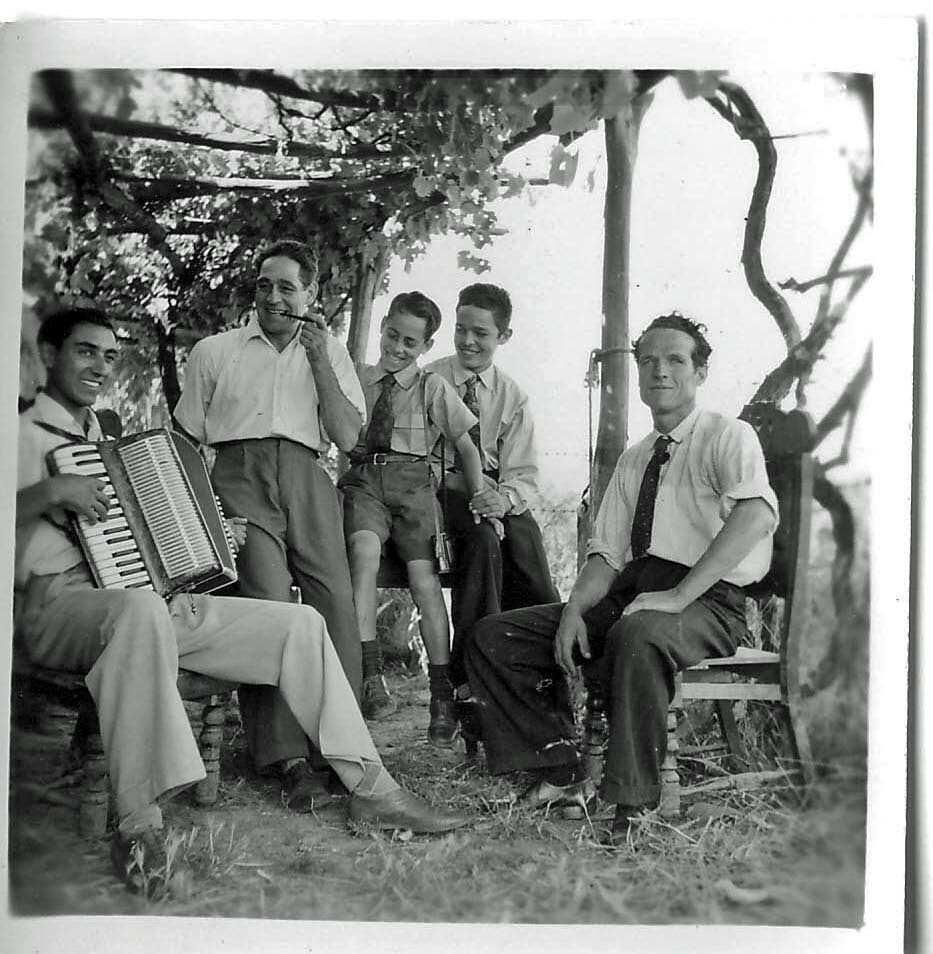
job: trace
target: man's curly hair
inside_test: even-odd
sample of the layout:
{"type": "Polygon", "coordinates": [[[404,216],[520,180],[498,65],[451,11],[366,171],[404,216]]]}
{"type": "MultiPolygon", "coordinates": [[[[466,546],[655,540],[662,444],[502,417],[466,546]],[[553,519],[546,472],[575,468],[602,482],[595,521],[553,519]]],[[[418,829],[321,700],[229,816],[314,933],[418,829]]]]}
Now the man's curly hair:
{"type": "Polygon", "coordinates": [[[698,368],[707,365],[712,349],[705,336],[708,329],[705,325],[697,322],[676,312],[666,315],[662,315],[656,318],[647,326],[639,337],[633,341],[633,353],[637,363],[639,356],[639,346],[645,334],[659,328],[664,328],[676,330],[686,333],[695,341],[692,356],[694,368],[698,368]]]}

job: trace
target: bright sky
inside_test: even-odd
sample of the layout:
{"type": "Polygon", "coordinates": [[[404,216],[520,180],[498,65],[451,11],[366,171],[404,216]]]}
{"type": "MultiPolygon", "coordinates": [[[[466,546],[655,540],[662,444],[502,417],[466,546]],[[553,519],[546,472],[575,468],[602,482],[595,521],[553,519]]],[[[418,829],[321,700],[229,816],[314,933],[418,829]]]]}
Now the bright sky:
{"type": "MultiPolygon", "coordinates": [[[[580,492],[587,481],[587,395],[583,383],[589,352],[600,345],[605,153],[601,128],[579,140],[580,160],[572,187],[540,186],[495,206],[501,225],[510,231],[483,251],[493,268],[479,276],[456,267],[457,252],[470,246],[459,237],[436,238],[407,275],[401,262],[391,265],[389,294],[376,299],[368,359],[377,360],[378,323],[394,293],[418,288],[439,302],[444,318],[433,357],[451,351],[456,292],[471,281],[490,281],[506,287],[514,301],[513,339],[497,352],[497,361],[527,390],[536,416],[543,489],[580,492]]],[[[754,151],[702,100],[686,100],[674,82],[661,84],[642,124],[633,193],[630,313],[631,332],[636,335],[654,316],[676,309],[707,324],[713,350],[710,376],[700,393],[701,404],[736,415],[765,375],[785,355],[783,341],[771,317],[748,290],[740,260],[745,215],[757,169],[754,151]]],[[[842,150],[864,149],[867,137],[858,104],[821,75],[732,75],[749,90],[774,135],[826,130],[825,134],[778,140],[778,166],[763,248],[765,272],[773,282],[823,275],[854,210],[855,200],[842,150]]],[[[819,420],[860,363],[869,340],[872,288],[869,280],[816,370],[808,393],[811,413],[819,420]]],[[[510,166],[528,176],[546,177],[551,140],[540,140],[511,158],[510,166]]],[[[820,290],[786,295],[805,334],[815,310],[820,290]]],[[[630,406],[629,439],[636,440],[650,429],[650,418],[633,391],[630,406]]],[[[871,264],[867,240],[850,255],[850,264],[871,264]]],[[[864,463],[867,443],[857,431],[853,454],[864,463]]],[[[822,447],[820,458],[833,457],[835,441],[822,447]]]]}

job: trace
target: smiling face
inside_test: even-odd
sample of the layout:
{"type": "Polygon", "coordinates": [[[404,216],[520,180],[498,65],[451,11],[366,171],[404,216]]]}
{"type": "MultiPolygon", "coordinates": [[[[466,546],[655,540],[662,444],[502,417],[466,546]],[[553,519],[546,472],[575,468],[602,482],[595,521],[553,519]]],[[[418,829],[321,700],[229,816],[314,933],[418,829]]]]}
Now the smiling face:
{"type": "Polygon", "coordinates": [[[287,344],[295,334],[300,320],[307,314],[308,307],[317,291],[315,283],[305,284],[301,277],[299,262],[284,256],[273,256],[263,261],[256,284],[255,301],[259,323],[266,336],[277,346],[287,344]]]}
{"type": "Polygon", "coordinates": [[[695,408],[697,387],[706,380],[707,366],[694,367],[693,361],[694,339],[685,332],[668,328],[656,328],[645,333],[638,343],[638,379],[641,399],[651,411],[655,426],[663,434],[677,426],[695,408]]]}
{"type": "Polygon", "coordinates": [[[381,363],[385,370],[395,373],[404,369],[433,346],[433,339],[425,339],[426,320],[404,311],[399,311],[386,316],[381,325],[380,350],[381,363]]]}
{"type": "Polygon", "coordinates": [[[499,333],[492,311],[473,305],[461,305],[456,310],[456,321],[454,337],[454,344],[461,366],[476,373],[483,371],[491,365],[496,348],[507,341],[511,335],[511,329],[499,333]]]}
{"type": "Polygon", "coordinates": [[[91,323],[79,322],[73,329],[60,348],[56,348],[48,342],[40,344],[40,352],[48,372],[48,377],[45,390],[48,396],[54,399],[77,418],[85,408],[92,406],[111,380],[119,353],[115,336],[109,329],[91,323]]]}

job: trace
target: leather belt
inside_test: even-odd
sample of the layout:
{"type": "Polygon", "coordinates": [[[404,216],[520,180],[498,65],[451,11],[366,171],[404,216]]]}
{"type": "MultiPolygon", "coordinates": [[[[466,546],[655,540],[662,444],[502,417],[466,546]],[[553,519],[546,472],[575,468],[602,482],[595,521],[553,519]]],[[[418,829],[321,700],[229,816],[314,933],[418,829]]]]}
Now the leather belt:
{"type": "Polygon", "coordinates": [[[400,452],[378,452],[373,454],[357,455],[350,456],[350,461],[352,465],[363,464],[370,464],[381,466],[398,462],[417,462],[426,460],[423,456],[405,454],[400,452]]]}

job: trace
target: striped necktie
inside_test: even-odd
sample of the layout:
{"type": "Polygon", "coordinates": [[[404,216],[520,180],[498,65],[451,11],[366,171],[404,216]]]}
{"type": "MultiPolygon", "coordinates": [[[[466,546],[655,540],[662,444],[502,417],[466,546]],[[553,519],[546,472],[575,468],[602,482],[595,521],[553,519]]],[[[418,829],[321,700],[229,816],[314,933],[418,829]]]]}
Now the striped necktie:
{"type": "Polygon", "coordinates": [[[477,392],[477,385],[480,380],[479,376],[475,374],[467,381],[462,399],[464,404],[477,420],[477,422],[470,430],[470,436],[480,455],[481,461],[483,460],[480,426],[479,421],[480,417],[479,402],[477,392]]]}

